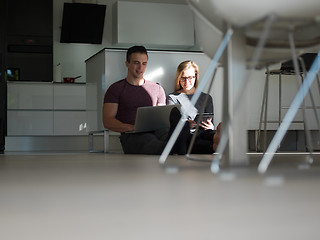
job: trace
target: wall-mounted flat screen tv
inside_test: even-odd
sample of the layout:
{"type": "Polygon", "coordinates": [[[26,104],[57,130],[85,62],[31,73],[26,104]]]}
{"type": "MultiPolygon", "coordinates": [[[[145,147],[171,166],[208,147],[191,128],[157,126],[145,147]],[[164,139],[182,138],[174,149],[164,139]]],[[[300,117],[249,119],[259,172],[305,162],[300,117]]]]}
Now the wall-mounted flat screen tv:
{"type": "Polygon", "coordinates": [[[62,25],[60,43],[83,43],[100,44],[102,43],[104,23],[105,19],[106,5],[94,4],[70,3],[64,3],[62,25]]]}

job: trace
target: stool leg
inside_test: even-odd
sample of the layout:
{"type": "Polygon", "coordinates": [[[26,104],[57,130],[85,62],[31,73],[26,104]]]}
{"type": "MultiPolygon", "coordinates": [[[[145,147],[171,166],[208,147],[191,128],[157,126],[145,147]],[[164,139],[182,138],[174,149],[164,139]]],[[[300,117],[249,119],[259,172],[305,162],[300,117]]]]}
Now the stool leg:
{"type": "Polygon", "coordinates": [[[104,153],[108,153],[109,151],[109,132],[108,130],[104,130],[104,153]]]}
{"type": "Polygon", "coordinates": [[[279,77],[279,86],[278,101],[278,126],[280,126],[282,117],[281,115],[282,113],[282,77],[280,72],[279,77]]]}
{"type": "MultiPolygon", "coordinates": [[[[316,121],[318,129],[320,130],[320,123],[319,116],[317,112],[317,108],[315,103],[311,89],[309,89],[310,101],[311,99],[312,106],[316,121]]],[[[305,63],[302,57],[299,57],[299,60],[301,64],[303,70],[303,74],[306,75],[307,75],[307,71],[305,65],[305,63]]],[[[309,144],[312,148],[312,141],[311,136],[306,136],[309,138],[305,139],[310,142],[308,145],[309,147],[309,144]]],[[[316,75],[317,79],[318,87],[320,87],[319,82],[318,74],[316,75]]],[[[303,82],[303,77],[301,74],[301,76],[303,82]]]]}
{"type": "MultiPolygon", "coordinates": [[[[320,121],[319,114],[317,112],[317,107],[315,103],[311,89],[309,89],[309,93],[312,106],[316,120],[317,126],[319,130],[320,128],[320,121]]],[[[318,74],[317,76],[317,80],[319,81],[318,78],[318,74]]],[[[319,84],[319,82],[317,83],[319,84]]]]}
{"type": "MultiPolygon", "coordinates": [[[[279,86],[278,99],[278,128],[280,127],[282,119],[282,75],[280,71],[279,78],[279,84],[278,82],[279,86]]],[[[281,144],[281,142],[278,146],[278,150],[280,150],[281,144]]]]}
{"type": "Polygon", "coordinates": [[[267,122],[268,116],[267,118],[268,104],[268,100],[269,84],[269,68],[267,67],[268,72],[266,82],[266,95],[265,106],[264,125],[264,130],[263,147],[263,152],[267,151],[266,150],[267,142],[267,122]]]}
{"type": "MultiPolygon", "coordinates": [[[[305,150],[310,152],[310,159],[312,159],[313,159],[312,155],[313,149],[313,144],[311,139],[311,135],[308,121],[307,120],[308,118],[306,113],[306,109],[305,98],[304,98],[301,105],[302,106],[303,116],[303,123],[305,135],[305,140],[306,144],[305,148],[307,149],[305,150]]],[[[300,69],[298,68],[298,64],[297,59],[294,60],[295,66],[294,65],[297,78],[298,84],[299,82],[299,87],[301,87],[303,82],[303,76],[301,72],[299,75],[300,69]]],[[[306,69],[303,61],[300,60],[302,67],[304,72],[306,72],[306,69]]],[[[308,92],[311,98],[312,101],[313,99],[311,89],[308,89],[308,92]]],[[[311,160],[310,164],[313,161],[311,160]]]]}
{"type": "MultiPolygon", "coordinates": [[[[300,70],[298,63],[298,58],[296,54],[294,41],[293,34],[292,32],[289,32],[289,40],[292,58],[295,73],[297,78],[298,88],[305,88],[303,82],[303,77],[300,70]]],[[[313,145],[311,139],[309,124],[307,121],[305,98],[305,96],[301,99],[301,103],[300,105],[302,109],[303,113],[303,120],[304,128],[306,143],[306,150],[309,150],[310,155],[310,159],[312,159],[313,145]]],[[[308,89],[304,89],[305,93],[307,90],[310,94],[311,89],[309,87],[308,89]]]]}
{"type": "Polygon", "coordinates": [[[91,133],[89,133],[89,152],[93,152],[93,134],[91,133]]]}
{"type": "MultiPolygon", "coordinates": [[[[256,142],[256,151],[261,151],[261,140],[262,122],[263,122],[262,119],[264,115],[264,121],[266,121],[266,116],[265,118],[266,112],[266,107],[265,107],[267,99],[268,99],[267,94],[268,94],[268,90],[269,74],[268,65],[266,70],[267,72],[264,89],[262,102],[260,115],[259,126],[258,134],[256,142]]],[[[266,127],[264,124],[264,131],[266,127]]]]}
{"type": "Polygon", "coordinates": [[[316,75],[318,87],[319,95],[320,93],[320,84],[319,75],[318,74],[316,75]]]}
{"type": "MultiPolygon", "coordinates": [[[[320,94],[320,83],[319,76],[317,73],[316,77],[318,86],[319,96],[320,94]]],[[[318,133],[319,137],[318,138],[318,143],[320,140],[320,125],[319,127],[320,123],[319,121],[318,125],[319,123],[318,128],[318,133]]]]}

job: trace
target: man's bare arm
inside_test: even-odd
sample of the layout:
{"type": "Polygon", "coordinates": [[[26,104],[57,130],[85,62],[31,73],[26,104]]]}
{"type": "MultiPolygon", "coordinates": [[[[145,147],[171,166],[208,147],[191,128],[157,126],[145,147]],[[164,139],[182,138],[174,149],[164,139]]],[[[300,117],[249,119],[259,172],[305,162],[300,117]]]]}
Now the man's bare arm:
{"type": "Polygon", "coordinates": [[[103,108],[103,123],[104,127],[110,130],[117,132],[130,132],[134,131],[134,125],[128,124],[126,124],[116,119],[116,116],[118,108],[118,104],[116,103],[104,103],[103,108]]]}

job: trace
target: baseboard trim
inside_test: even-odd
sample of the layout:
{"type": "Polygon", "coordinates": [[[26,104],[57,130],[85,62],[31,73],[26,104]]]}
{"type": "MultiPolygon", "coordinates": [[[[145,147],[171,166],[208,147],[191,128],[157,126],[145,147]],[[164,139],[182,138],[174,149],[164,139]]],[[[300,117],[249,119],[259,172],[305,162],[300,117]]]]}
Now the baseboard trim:
{"type": "MultiPolygon", "coordinates": [[[[5,151],[89,151],[89,138],[86,134],[85,136],[7,136],[5,139],[5,151]]],[[[110,141],[109,146],[110,152],[122,152],[121,143],[120,145],[119,136],[115,135],[110,135],[110,141]]],[[[103,149],[103,136],[95,136],[94,139],[95,149],[103,149]]]]}

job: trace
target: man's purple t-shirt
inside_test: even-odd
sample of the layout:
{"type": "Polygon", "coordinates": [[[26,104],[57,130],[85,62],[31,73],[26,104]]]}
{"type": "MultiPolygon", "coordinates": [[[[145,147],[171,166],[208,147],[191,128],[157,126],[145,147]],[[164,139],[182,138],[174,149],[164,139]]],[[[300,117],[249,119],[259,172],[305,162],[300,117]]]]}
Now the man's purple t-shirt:
{"type": "Polygon", "coordinates": [[[110,86],[105,94],[104,103],[118,103],[118,111],[116,117],[119,120],[124,123],[133,124],[135,123],[136,113],[138,107],[149,106],[155,106],[159,104],[166,104],[166,96],[164,90],[160,85],[156,83],[151,81],[145,80],[144,84],[140,86],[135,86],[130,84],[124,79],[114,83],[110,86]]]}

